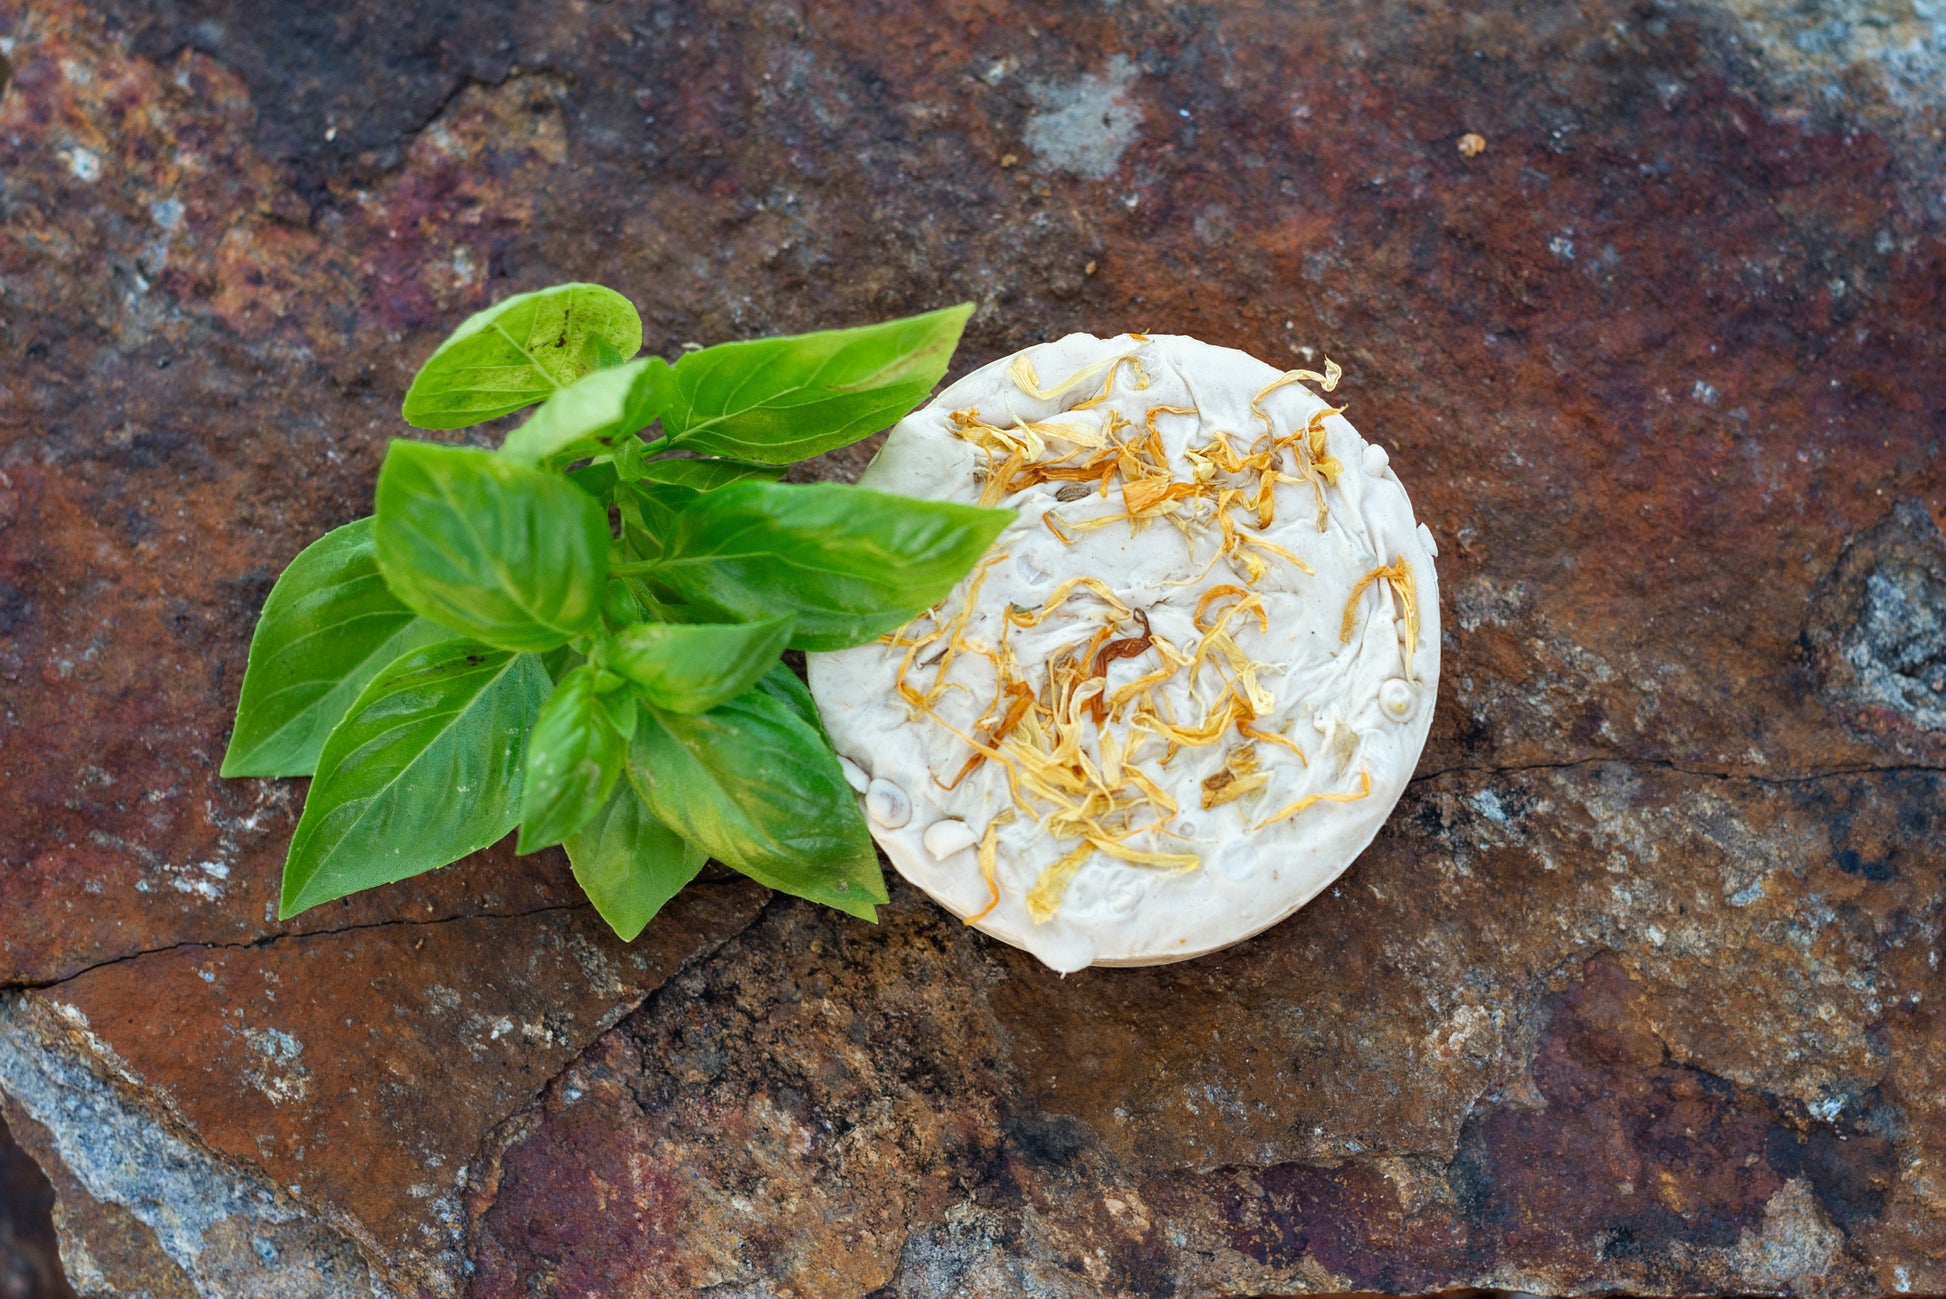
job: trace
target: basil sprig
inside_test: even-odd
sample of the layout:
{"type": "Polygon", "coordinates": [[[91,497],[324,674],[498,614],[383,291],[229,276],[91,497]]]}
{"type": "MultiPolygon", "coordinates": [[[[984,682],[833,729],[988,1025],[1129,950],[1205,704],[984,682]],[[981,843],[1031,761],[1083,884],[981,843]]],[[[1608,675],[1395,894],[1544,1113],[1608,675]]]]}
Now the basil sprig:
{"type": "Polygon", "coordinates": [[[777,483],[786,466],[883,430],[924,399],[943,376],[972,307],[964,305],[870,327],[724,344],[665,360],[640,357],[641,319],[627,299],[598,285],[572,284],[510,298],[468,319],[418,371],[402,413],[417,428],[450,430],[536,407],[496,451],[394,440],[378,476],[375,513],[331,532],[297,555],[269,595],[255,631],[223,775],[314,777],[284,868],[282,915],[437,868],[517,831],[519,853],[563,844],[580,885],[617,934],[631,940],[711,856],[770,887],[870,919],[887,896],[870,837],[807,690],[779,657],[786,648],[829,650],[865,643],[943,599],[991,545],[1012,514],[845,487],[777,483]]]}

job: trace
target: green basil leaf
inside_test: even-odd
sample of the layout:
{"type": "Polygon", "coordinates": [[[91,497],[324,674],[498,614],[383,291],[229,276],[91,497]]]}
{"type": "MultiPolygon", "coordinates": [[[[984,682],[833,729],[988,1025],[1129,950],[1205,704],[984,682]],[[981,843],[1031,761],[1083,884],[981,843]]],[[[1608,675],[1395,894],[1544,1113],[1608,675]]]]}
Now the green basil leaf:
{"type": "Polygon", "coordinates": [[[552,682],[558,683],[567,673],[585,662],[585,656],[565,644],[540,655],[540,659],[552,682]]]}
{"type": "Polygon", "coordinates": [[[596,669],[586,664],[563,676],[540,711],[528,741],[519,813],[520,827],[515,852],[526,854],[559,842],[582,827],[605,803],[624,767],[626,742],[610,725],[596,694],[596,669]]]}
{"type": "Polygon", "coordinates": [[[448,630],[417,616],[391,593],[379,572],[372,537],[372,520],[368,517],[333,530],[306,547],[285,569],[266,600],[254,632],[240,693],[236,722],[220,771],[224,777],[311,775],[326,737],[377,671],[407,651],[451,636],[448,630]]]}
{"type": "MultiPolygon", "coordinates": [[[[632,692],[618,688],[612,691],[604,691],[598,694],[597,699],[612,727],[625,743],[632,740],[639,715],[639,710],[632,692]]],[[[619,688],[620,678],[614,678],[619,688]]]]}
{"type": "Polygon", "coordinates": [[[596,333],[588,338],[585,353],[588,363],[592,369],[603,369],[612,368],[624,364],[628,359],[605,338],[596,333]]]}
{"type": "Polygon", "coordinates": [[[610,540],[606,513],[599,503],[562,478],[504,460],[483,450],[394,440],[378,476],[375,536],[379,564],[393,593],[422,615],[500,649],[549,650],[598,622],[610,540]]]}
{"type": "Polygon", "coordinates": [[[784,467],[755,465],[729,460],[662,460],[641,462],[636,466],[641,472],[633,477],[622,475],[627,485],[616,492],[615,500],[621,514],[625,542],[634,556],[652,559],[662,554],[662,539],[672,530],[677,516],[700,495],[738,482],[758,479],[769,482],[784,473],[784,467]]]}
{"type": "Polygon", "coordinates": [[[643,462],[639,477],[648,481],[708,492],[752,477],[773,482],[785,472],[787,466],[762,464],[730,459],[667,458],[643,462]]]}
{"type": "Polygon", "coordinates": [[[401,410],[408,423],[423,429],[461,428],[502,416],[544,399],[597,367],[600,357],[594,340],[605,342],[623,359],[635,356],[642,344],[640,316],[625,297],[598,285],[573,283],[511,297],[467,319],[428,359],[415,376],[401,410]]]}
{"type": "Polygon", "coordinates": [[[623,540],[630,553],[644,559],[657,559],[663,552],[665,537],[673,530],[677,516],[703,493],[697,489],[686,486],[643,481],[626,484],[618,490],[615,499],[622,524],[623,540]]]}
{"type": "Polygon", "coordinates": [[[605,647],[605,665],[634,683],[648,703],[678,713],[700,713],[721,704],[755,685],[786,646],[794,620],[789,614],[757,622],[733,624],[698,624],[638,623],[616,632],[605,647]]]}
{"type": "Polygon", "coordinates": [[[747,481],[699,496],[684,509],[661,540],[663,549],[652,576],[690,600],[734,619],[751,620],[788,611],[798,616],[791,646],[808,650],[833,650],[863,643],[943,599],[980,558],[1013,516],[1011,512],[903,497],[835,484],[787,485],[747,481]]]}
{"type": "Polygon", "coordinates": [[[630,577],[623,579],[628,585],[630,593],[643,611],[643,620],[683,623],[707,623],[716,620],[706,611],[698,610],[684,602],[673,592],[658,584],[652,584],[642,577],[630,577]]]}
{"type": "Polygon", "coordinates": [[[285,919],[326,901],[443,866],[495,842],[515,827],[526,739],[550,686],[539,659],[463,639],[450,639],[407,653],[374,677],[326,739],[284,870],[280,915],[285,919]]]}
{"type": "Polygon", "coordinates": [[[837,759],[819,732],[784,703],[760,690],[752,690],[704,714],[684,715],[644,705],[630,750],[629,776],[651,813],[711,855],[772,889],[817,901],[864,919],[876,919],[872,904],[888,900],[872,841],[837,759]]]}
{"type": "Polygon", "coordinates": [[[608,461],[599,461],[565,473],[566,479],[589,496],[605,503],[620,481],[615,465],[608,461]]]}
{"type": "Polygon", "coordinates": [[[600,462],[613,466],[617,482],[634,482],[642,476],[642,467],[647,461],[646,445],[639,435],[619,439],[614,443],[612,452],[603,456],[600,462]]]}
{"type": "Polygon", "coordinates": [[[944,374],[974,305],[963,305],[867,327],[721,344],[683,355],[673,366],[673,391],[663,414],[663,427],[673,446],[771,464],[788,464],[848,444],[886,428],[923,401],[944,374]]]}
{"type": "Polygon", "coordinates": [[[587,825],[563,841],[577,880],[599,914],[624,941],[633,941],[658,911],[701,871],[708,855],[652,816],[628,781],[619,783],[587,825]]]}
{"type": "Polygon", "coordinates": [[[772,665],[758,680],[755,688],[782,702],[823,736],[829,741],[814,699],[808,687],[787,664],[780,661],[772,665]]]}
{"type": "Polygon", "coordinates": [[[604,618],[613,626],[627,626],[644,620],[644,610],[642,604],[627,581],[623,579],[610,579],[606,587],[603,610],[604,618]]]}
{"type": "Polygon", "coordinates": [[[507,434],[499,454],[517,463],[555,468],[574,460],[610,452],[655,420],[672,371],[660,357],[649,357],[593,372],[552,394],[526,422],[507,434]]]}

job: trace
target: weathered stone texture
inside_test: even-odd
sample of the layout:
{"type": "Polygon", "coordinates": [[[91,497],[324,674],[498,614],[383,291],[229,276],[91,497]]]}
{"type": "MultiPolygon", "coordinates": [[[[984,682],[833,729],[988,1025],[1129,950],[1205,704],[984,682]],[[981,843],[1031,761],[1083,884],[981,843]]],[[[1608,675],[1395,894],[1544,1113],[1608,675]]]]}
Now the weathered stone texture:
{"type": "MultiPolygon", "coordinates": [[[[9,1125],[53,1181],[69,1276],[82,1294],[1201,1296],[1482,1286],[1585,1294],[1946,1292],[1946,1051],[1938,1014],[1946,765],[1946,28],[1919,3],[1594,0],[1575,7],[1090,4],[247,3],[243,0],[0,0],[0,769],[0,1088],[9,1125]],[[608,281],[642,303],[651,351],[977,300],[964,364],[1077,328],[1188,332],[1278,361],[1341,360],[1354,419],[1388,449],[1442,548],[1447,673],[1428,756],[1391,825],[1336,889],[1266,936],[1185,966],[1054,977],[900,890],[876,930],[712,877],[629,949],[602,937],[559,858],[493,850],[444,872],[273,923],[276,876],[303,786],[215,778],[252,619],[278,568],[318,531],[361,514],[408,375],[445,329],[495,296],[571,277],[608,281]]],[[[814,471],[854,474],[867,446],[814,471]]]]}
{"type": "Polygon", "coordinates": [[[1909,843],[1942,831],[1941,777],[1831,777],[1785,785],[1706,778],[1608,762],[1471,781],[1445,776],[1416,785],[1395,825],[1346,881],[1292,922],[1283,938],[1176,967],[1061,977],[957,927],[918,900],[898,907],[881,942],[806,910],[776,910],[695,974],[685,975],[561,1078],[534,1129],[503,1155],[477,1238],[480,1293],[666,1293],[785,1277],[802,1293],[929,1294],[946,1248],[963,1268],[994,1267],[990,1252],[1068,1272],[1082,1294],[1279,1293],[1313,1287],[1414,1292],[1466,1282],[1515,1290],[1771,1291],[1818,1276],[1830,1287],[1871,1292],[1875,1255],[1913,1267],[1909,1241],[1937,1238],[1930,1206],[1900,1199],[1900,1148],[1913,1140],[1912,1101],[1885,1091],[1886,1040],[1916,1057],[1943,1058],[1926,1002],[1940,901],[1909,843]],[[1886,863],[1877,882],[1788,848],[1850,817],[1854,849],[1886,863]],[[626,1188],[630,1229],[595,1232],[567,1207],[626,1188]],[[1631,855],[1649,845],[1685,877],[1655,889],[1640,882],[1631,855]]]}
{"type": "Polygon", "coordinates": [[[46,1177],[12,1138],[4,1122],[0,1120],[0,1299],[66,1299],[68,1292],[62,1285],[51,1219],[52,1193],[46,1177]]]}

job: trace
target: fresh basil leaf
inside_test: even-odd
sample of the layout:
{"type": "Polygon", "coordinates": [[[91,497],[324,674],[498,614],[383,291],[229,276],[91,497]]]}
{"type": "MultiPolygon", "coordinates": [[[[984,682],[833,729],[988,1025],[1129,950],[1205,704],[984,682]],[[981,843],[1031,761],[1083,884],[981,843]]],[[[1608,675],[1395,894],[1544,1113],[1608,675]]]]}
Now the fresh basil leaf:
{"type": "Polygon", "coordinates": [[[326,739],[284,870],[280,915],[285,919],[326,901],[443,866],[502,838],[516,823],[526,739],[550,687],[540,659],[464,639],[450,639],[408,653],[376,675],[326,739]]]}
{"type": "Polygon", "coordinates": [[[643,462],[639,477],[648,481],[688,488],[698,491],[709,491],[752,478],[774,481],[785,472],[787,466],[762,464],[732,459],[667,458],[643,462]]]}
{"type": "Polygon", "coordinates": [[[372,520],[368,517],[333,530],[306,547],[285,569],[267,598],[253,634],[234,727],[220,773],[225,777],[311,775],[326,737],[377,671],[405,652],[451,635],[446,629],[417,616],[391,593],[379,572],[372,539],[372,520]]]}
{"type": "Polygon", "coordinates": [[[620,481],[615,465],[608,461],[600,461],[566,472],[566,479],[592,498],[605,503],[620,481]]]}
{"type": "Polygon", "coordinates": [[[771,464],[786,464],[846,445],[890,426],[925,399],[946,370],[973,305],[963,305],[867,327],[729,343],[686,353],[673,365],[673,391],[661,419],[672,446],[771,464]]]}
{"type": "Polygon", "coordinates": [[[627,581],[618,579],[610,579],[605,590],[603,612],[607,622],[614,626],[624,627],[644,620],[644,610],[642,604],[627,581]]]}
{"type": "Polygon", "coordinates": [[[586,664],[563,676],[540,711],[528,741],[521,796],[516,853],[530,853],[559,842],[582,827],[605,803],[624,767],[626,742],[608,723],[607,712],[596,699],[596,669],[586,664]]]}
{"type": "Polygon", "coordinates": [[[617,688],[611,691],[598,684],[598,701],[606,716],[609,723],[625,743],[632,740],[639,714],[639,710],[632,692],[619,687],[623,684],[618,677],[613,680],[617,688]]]}
{"type": "Polygon", "coordinates": [[[540,655],[540,660],[548,674],[550,681],[558,683],[567,673],[585,662],[585,656],[566,644],[540,655]]]}
{"type": "Polygon", "coordinates": [[[784,473],[784,467],[756,465],[738,461],[689,459],[645,461],[636,466],[641,472],[632,477],[623,474],[625,484],[614,497],[622,518],[625,542],[634,556],[652,559],[660,556],[663,546],[662,539],[672,530],[677,516],[701,494],[753,478],[769,482],[784,473]]]}
{"type": "Polygon", "coordinates": [[[760,690],[752,690],[704,714],[684,715],[644,705],[630,750],[629,776],[651,813],[708,853],[770,888],[819,902],[868,920],[888,897],[869,833],[836,758],[821,735],[784,703],[760,690]]]}
{"type": "Polygon", "coordinates": [[[415,376],[401,410],[408,423],[423,429],[461,428],[502,416],[544,399],[597,367],[599,357],[593,341],[603,341],[625,360],[640,351],[643,331],[638,313],[625,297],[598,285],[573,283],[511,297],[467,319],[428,359],[415,376]]]}
{"type": "Polygon", "coordinates": [[[684,623],[706,623],[716,620],[706,611],[698,610],[684,602],[671,590],[640,577],[624,578],[631,594],[643,611],[643,620],[684,623]]]}
{"type": "Polygon", "coordinates": [[[655,420],[672,371],[660,357],[649,357],[590,373],[550,395],[528,420],[507,435],[499,454],[520,464],[555,467],[581,458],[608,453],[655,420]]]}
{"type": "Polygon", "coordinates": [[[708,855],[653,817],[632,786],[626,781],[618,783],[604,804],[582,829],[564,839],[575,877],[599,914],[623,941],[633,941],[657,912],[699,873],[708,855]]]}
{"type": "Polygon", "coordinates": [[[804,681],[786,664],[780,661],[772,665],[758,680],[755,688],[782,702],[822,735],[829,742],[813,697],[804,681]]]}
{"type": "Polygon", "coordinates": [[[601,461],[613,467],[617,481],[621,483],[633,482],[642,477],[642,470],[647,461],[648,451],[640,435],[621,438],[615,441],[611,452],[602,456],[601,461]]]}
{"type": "Polygon", "coordinates": [[[749,690],[777,659],[789,638],[794,619],[788,614],[763,621],[734,624],[698,624],[638,623],[616,632],[605,646],[604,660],[607,666],[633,682],[647,702],[677,713],[701,713],[749,690]]]}
{"type": "Polygon", "coordinates": [[[603,369],[612,368],[624,364],[628,359],[605,338],[597,334],[588,337],[585,354],[591,369],[603,369]]]}
{"type": "Polygon", "coordinates": [[[393,593],[422,615],[500,649],[549,650],[598,622],[610,540],[606,514],[600,504],[561,477],[518,465],[481,450],[394,440],[378,476],[375,536],[379,564],[393,593]]]}
{"type": "Polygon", "coordinates": [[[1014,516],[1007,511],[915,499],[833,484],[787,485],[747,481],[699,496],[683,510],[661,540],[663,549],[652,576],[690,600],[734,619],[751,620],[789,611],[798,615],[791,646],[808,650],[833,650],[863,643],[946,597],[1014,516]]]}
{"type": "Polygon", "coordinates": [[[623,540],[630,553],[641,558],[654,559],[662,555],[665,538],[673,529],[679,514],[704,493],[687,486],[644,481],[626,484],[618,489],[615,500],[622,523],[623,540]]]}

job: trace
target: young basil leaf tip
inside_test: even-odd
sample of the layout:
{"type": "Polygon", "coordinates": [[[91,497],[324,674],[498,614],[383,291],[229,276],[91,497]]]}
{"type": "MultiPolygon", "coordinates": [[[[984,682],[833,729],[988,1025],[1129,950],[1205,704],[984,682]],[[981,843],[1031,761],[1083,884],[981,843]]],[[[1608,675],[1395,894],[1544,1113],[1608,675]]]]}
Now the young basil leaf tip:
{"type": "Polygon", "coordinates": [[[424,430],[460,428],[487,421],[537,403],[599,366],[599,341],[624,361],[640,351],[643,325],[635,308],[624,296],[596,284],[568,284],[508,298],[470,317],[434,351],[415,376],[401,408],[406,422],[424,430]]]}
{"type": "Polygon", "coordinates": [[[520,828],[515,851],[523,855],[559,842],[582,829],[606,801],[623,768],[625,739],[609,722],[608,713],[598,700],[599,670],[586,663],[563,676],[539,712],[528,740],[520,807],[520,828]]]}

